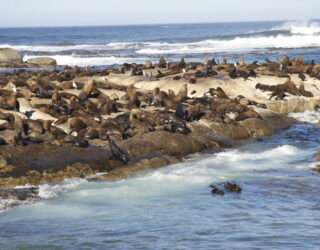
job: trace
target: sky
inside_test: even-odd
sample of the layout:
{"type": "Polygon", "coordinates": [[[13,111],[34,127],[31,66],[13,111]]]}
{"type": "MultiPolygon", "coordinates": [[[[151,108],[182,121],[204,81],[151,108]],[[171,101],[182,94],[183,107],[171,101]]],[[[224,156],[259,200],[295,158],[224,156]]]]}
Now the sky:
{"type": "Polygon", "coordinates": [[[0,16],[0,27],[25,27],[48,26],[72,26],[107,25],[144,24],[190,23],[205,22],[228,22],[251,21],[286,20],[295,20],[320,19],[320,0],[208,0],[162,0],[158,1],[148,0],[0,0],[1,7],[0,16]]]}

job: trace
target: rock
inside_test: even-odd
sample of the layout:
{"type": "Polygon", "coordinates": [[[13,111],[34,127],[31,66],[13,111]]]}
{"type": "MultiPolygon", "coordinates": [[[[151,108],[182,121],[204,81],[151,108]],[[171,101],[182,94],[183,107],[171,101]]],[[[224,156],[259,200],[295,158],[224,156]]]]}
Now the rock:
{"type": "Polygon", "coordinates": [[[239,124],[247,130],[249,134],[252,138],[256,138],[266,136],[271,135],[273,132],[272,128],[270,128],[267,122],[263,120],[255,118],[250,118],[239,122],[239,124]]]}
{"type": "Polygon", "coordinates": [[[212,133],[221,135],[234,140],[241,140],[250,138],[250,135],[248,131],[242,126],[237,125],[233,124],[227,124],[219,122],[215,122],[208,120],[204,119],[200,119],[198,123],[209,128],[211,132],[212,133]]]}
{"type": "Polygon", "coordinates": [[[159,66],[158,64],[159,68],[166,68],[167,66],[166,59],[165,61],[164,57],[160,57],[159,62],[159,66]]]}
{"type": "Polygon", "coordinates": [[[59,46],[74,46],[75,44],[71,42],[62,42],[55,45],[59,46]]]}
{"type": "Polygon", "coordinates": [[[219,189],[218,187],[214,185],[210,185],[211,189],[212,187],[211,193],[215,195],[224,195],[225,194],[223,190],[219,189]]]}
{"type": "Polygon", "coordinates": [[[56,60],[50,57],[37,57],[35,58],[31,58],[26,61],[26,63],[34,66],[44,66],[53,67],[57,66],[57,64],[56,60]]]}
{"type": "Polygon", "coordinates": [[[97,178],[100,180],[113,180],[131,177],[139,171],[145,170],[148,169],[154,169],[166,166],[170,164],[172,164],[177,163],[181,161],[181,159],[157,154],[153,154],[151,155],[146,155],[132,159],[132,161],[124,167],[118,168],[115,169],[111,171],[106,175],[104,175],[97,178]]]}
{"type": "Polygon", "coordinates": [[[134,157],[145,155],[158,153],[159,154],[180,157],[199,152],[206,150],[211,150],[218,147],[219,144],[210,138],[201,137],[193,136],[188,136],[183,134],[177,133],[172,133],[164,131],[154,131],[156,132],[151,132],[137,135],[132,138],[126,140],[119,143],[119,146],[124,150],[130,153],[134,157]]]}
{"type": "Polygon", "coordinates": [[[26,188],[7,189],[0,189],[0,199],[5,199],[22,200],[39,199],[40,197],[38,196],[39,188],[35,187],[28,187],[26,188]]]}
{"type": "Polygon", "coordinates": [[[320,121],[318,121],[317,126],[319,129],[320,127],[320,121]]]}
{"type": "Polygon", "coordinates": [[[222,190],[224,189],[226,192],[235,193],[241,193],[242,190],[240,186],[235,183],[227,182],[225,183],[221,183],[217,185],[212,184],[208,187],[212,188],[211,193],[217,195],[223,195],[226,193],[222,190]]]}
{"type": "Polygon", "coordinates": [[[229,192],[238,193],[240,193],[242,190],[240,186],[235,183],[232,183],[228,182],[224,184],[223,185],[224,189],[229,192]]]}
{"type": "Polygon", "coordinates": [[[7,63],[22,63],[22,56],[16,51],[10,48],[0,48],[0,62],[7,63]]]}
{"type": "Polygon", "coordinates": [[[297,123],[298,122],[296,119],[292,118],[289,117],[270,110],[259,108],[255,107],[254,110],[259,113],[262,119],[268,123],[268,127],[274,130],[284,129],[288,129],[293,123],[297,123]]]}
{"type": "Polygon", "coordinates": [[[153,65],[151,61],[147,61],[145,64],[145,67],[143,68],[148,69],[152,69],[153,67],[153,65]]]}
{"type": "Polygon", "coordinates": [[[31,144],[26,147],[19,146],[13,147],[9,145],[5,146],[1,146],[0,155],[0,160],[3,159],[0,163],[0,188],[6,189],[29,184],[30,185],[38,185],[46,183],[62,181],[67,178],[88,176],[100,172],[110,171],[116,167],[118,167],[122,164],[118,161],[111,160],[112,155],[109,149],[93,147],[85,148],[64,147],[55,145],[45,144],[31,144]]]}

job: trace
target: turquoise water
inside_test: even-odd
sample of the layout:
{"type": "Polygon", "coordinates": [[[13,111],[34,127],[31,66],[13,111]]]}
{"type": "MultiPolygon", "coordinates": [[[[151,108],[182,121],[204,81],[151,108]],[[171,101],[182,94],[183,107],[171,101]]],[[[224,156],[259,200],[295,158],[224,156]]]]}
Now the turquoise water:
{"type": "Polygon", "coordinates": [[[279,132],[275,135],[234,149],[230,149],[211,155],[195,155],[188,158],[185,162],[159,169],[140,173],[133,178],[119,181],[94,183],[83,179],[71,179],[55,185],[42,185],[40,194],[44,199],[33,203],[16,207],[0,213],[0,249],[175,249],[262,249],[318,249],[320,244],[320,198],[319,194],[320,174],[314,170],[315,164],[315,154],[319,148],[320,130],[314,123],[320,118],[320,114],[315,112],[294,115],[307,123],[294,125],[291,129],[279,132]],[[242,187],[242,194],[227,194],[223,196],[212,196],[208,185],[215,184],[226,181],[234,181],[242,187]]]}

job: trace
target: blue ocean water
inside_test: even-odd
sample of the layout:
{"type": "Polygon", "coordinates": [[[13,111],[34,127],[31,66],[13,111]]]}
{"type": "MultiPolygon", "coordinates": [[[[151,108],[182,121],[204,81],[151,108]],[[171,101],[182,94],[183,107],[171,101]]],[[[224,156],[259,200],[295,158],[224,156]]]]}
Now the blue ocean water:
{"type": "Polygon", "coordinates": [[[160,56],[164,56],[169,60],[177,60],[181,57],[185,57],[189,61],[203,61],[204,57],[212,57],[218,59],[227,58],[231,61],[237,60],[241,57],[245,57],[249,61],[263,61],[267,58],[273,60],[284,55],[295,57],[301,54],[307,62],[313,60],[319,62],[320,26],[317,20],[311,21],[293,21],[230,23],[186,24],[151,25],[113,26],[87,27],[34,28],[12,28],[0,29],[0,47],[10,47],[16,49],[24,55],[26,59],[35,56],[52,56],[57,59],[59,65],[96,66],[105,66],[127,62],[138,62],[142,63],[148,60],[157,61],[160,56]]]}
{"type": "Polygon", "coordinates": [[[90,182],[84,179],[72,179],[56,184],[40,186],[40,194],[44,200],[19,206],[0,213],[0,249],[196,249],[319,249],[320,241],[319,235],[320,199],[319,193],[320,173],[313,170],[316,165],[315,154],[319,147],[320,129],[313,124],[320,118],[319,113],[307,112],[294,115],[301,120],[309,121],[313,123],[297,124],[287,131],[281,131],[276,135],[233,149],[210,155],[195,155],[188,158],[185,162],[159,169],[140,173],[133,178],[110,182],[90,182]],[[223,196],[212,196],[209,185],[235,180],[243,189],[241,194],[227,194],[223,196]]]}
{"type": "MultiPolygon", "coordinates": [[[[42,200],[3,210],[12,201],[0,199],[0,249],[208,249],[319,249],[320,222],[319,194],[320,174],[313,169],[316,165],[315,153],[319,148],[320,129],[315,126],[320,117],[315,111],[294,115],[305,123],[296,125],[289,130],[280,132],[276,135],[249,144],[212,155],[196,155],[188,157],[185,162],[157,170],[143,172],[132,178],[120,181],[95,183],[84,179],[70,179],[60,183],[39,186],[42,200]],[[209,185],[233,180],[243,188],[242,194],[228,194],[224,196],[211,196],[209,185]]],[[[177,60],[182,56],[188,61],[203,61],[204,57],[213,57],[220,60],[225,57],[232,61],[244,57],[248,61],[262,61],[267,58],[273,60],[284,55],[295,57],[301,54],[306,61],[314,60],[320,64],[320,26],[318,20],[302,22],[267,22],[130,26],[0,29],[0,47],[10,47],[16,49],[24,55],[25,59],[36,56],[52,56],[62,65],[96,66],[101,67],[130,62],[158,61],[160,54],[170,60],[177,60]]]]}

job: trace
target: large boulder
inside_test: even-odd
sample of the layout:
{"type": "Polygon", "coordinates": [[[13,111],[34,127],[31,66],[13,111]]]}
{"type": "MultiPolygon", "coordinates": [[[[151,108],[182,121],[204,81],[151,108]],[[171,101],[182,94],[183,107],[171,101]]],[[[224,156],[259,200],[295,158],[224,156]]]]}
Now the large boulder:
{"type": "Polygon", "coordinates": [[[57,66],[57,64],[56,60],[50,57],[38,57],[34,58],[31,58],[26,61],[26,63],[32,65],[32,66],[49,67],[53,67],[57,66]]]}
{"type": "Polygon", "coordinates": [[[274,112],[270,110],[254,107],[254,110],[258,113],[259,113],[262,119],[263,120],[267,122],[269,128],[270,128],[273,130],[286,129],[290,128],[293,123],[297,123],[298,121],[293,118],[274,112]]]}
{"type": "Polygon", "coordinates": [[[7,63],[22,63],[22,56],[16,51],[10,48],[0,48],[0,62],[7,63]]]}
{"type": "MultiPolygon", "coordinates": [[[[238,125],[232,124],[226,124],[218,122],[214,122],[206,119],[202,119],[198,121],[198,125],[200,125],[207,127],[210,129],[211,133],[222,135],[225,137],[235,140],[241,140],[250,138],[250,136],[247,130],[243,127],[238,125]]],[[[205,131],[204,128],[203,131],[205,131]]],[[[196,131],[199,132],[201,131],[196,131]]],[[[199,126],[198,127],[199,130],[199,126]]]]}
{"type": "Polygon", "coordinates": [[[248,131],[249,135],[253,138],[257,138],[270,135],[273,133],[272,127],[271,129],[269,125],[266,121],[260,119],[254,118],[250,118],[239,122],[241,126],[242,126],[248,131]]]}
{"type": "Polygon", "coordinates": [[[214,141],[214,138],[205,137],[201,136],[189,136],[178,133],[171,133],[163,131],[157,131],[153,132],[140,134],[119,143],[119,147],[130,153],[134,157],[145,155],[159,154],[177,157],[182,157],[191,154],[207,150],[211,150],[219,147],[218,143],[214,141]]]}

